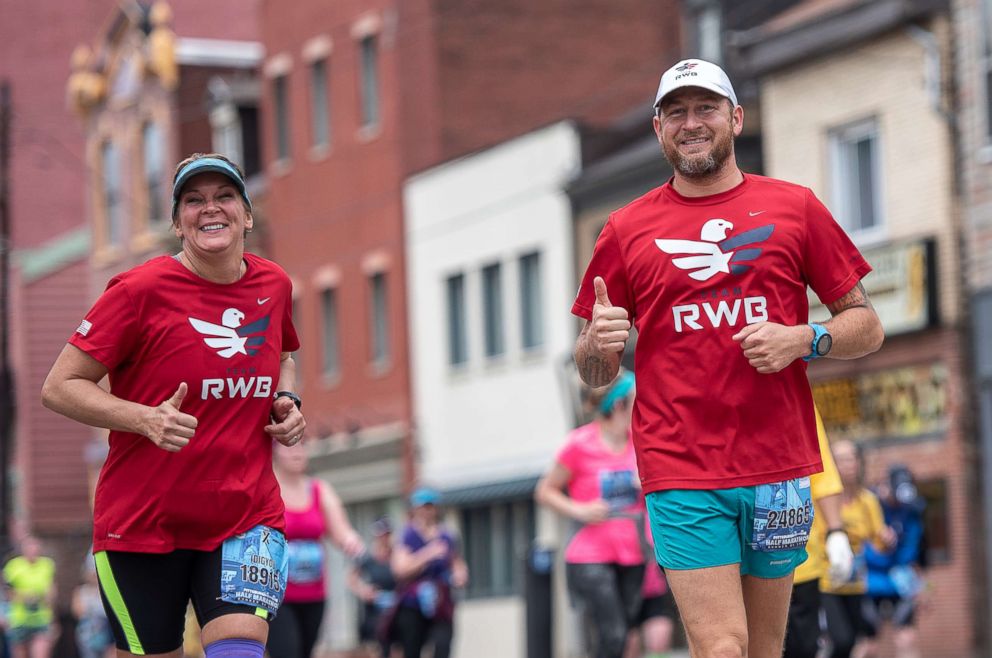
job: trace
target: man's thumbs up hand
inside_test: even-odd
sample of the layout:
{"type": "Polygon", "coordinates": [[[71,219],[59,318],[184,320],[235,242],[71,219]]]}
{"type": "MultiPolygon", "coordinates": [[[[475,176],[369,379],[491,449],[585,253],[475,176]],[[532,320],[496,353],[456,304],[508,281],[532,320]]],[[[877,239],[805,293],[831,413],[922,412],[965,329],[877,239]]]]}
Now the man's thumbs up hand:
{"type": "Polygon", "coordinates": [[[596,276],[593,281],[596,297],[589,329],[589,337],[592,347],[597,351],[603,354],[608,354],[622,352],[629,337],[630,322],[627,310],[622,307],[612,305],[608,293],[606,283],[602,277],[596,276]]]}

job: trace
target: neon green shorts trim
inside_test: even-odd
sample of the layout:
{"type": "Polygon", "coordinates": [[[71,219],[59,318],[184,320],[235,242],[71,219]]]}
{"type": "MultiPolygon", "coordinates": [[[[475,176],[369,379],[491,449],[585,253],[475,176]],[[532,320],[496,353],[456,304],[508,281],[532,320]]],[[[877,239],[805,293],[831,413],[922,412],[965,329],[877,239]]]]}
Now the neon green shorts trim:
{"type": "Polygon", "coordinates": [[[649,493],[646,498],[657,562],[666,569],[679,570],[698,569],[740,563],[740,574],[765,578],[779,578],[787,575],[806,560],[807,554],[804,547],[784,550],[759,551],[752,548],[756,486],[748,486],[727,489],[709,490],[674,489],[649,493]]]}

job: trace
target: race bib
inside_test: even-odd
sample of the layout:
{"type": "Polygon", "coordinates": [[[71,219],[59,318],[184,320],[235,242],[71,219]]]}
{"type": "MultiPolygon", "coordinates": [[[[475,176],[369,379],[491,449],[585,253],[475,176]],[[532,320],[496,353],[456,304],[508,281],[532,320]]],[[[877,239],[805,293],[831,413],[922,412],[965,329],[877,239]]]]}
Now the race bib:
{"type": "Polygon", "coordinates": [[[635,485],[633,470],[608,471],[604,470],[598,473],[600,489],[600,496],[609,506],[611,512],[619,511],[637,503],[639,491],[635,485]]]}
{"type": "Polygon", "coordinates": [[[319,540],[293,540],[288,543],[288,582],[295,584],[304,585],[316,583],[321,580],[324,558],[324,546],[319,540]]]}
{"type": "Polygon", "coordinates": [[[222,546],[221,599],[227,602],[265,609],[271,615],[275,615],[284,595],[288,556],[285,537],[281,532],[265,526],[259,525],[246,532],[227,539],[222,546]]]}
{"type": "Polygon", "coordinates": [[[755,488],[755,509],[751,549],[764,552],[805,548],[813,518],[813,509],[809,478],[803,477],[782,482],[759,485],[755,488]]]}

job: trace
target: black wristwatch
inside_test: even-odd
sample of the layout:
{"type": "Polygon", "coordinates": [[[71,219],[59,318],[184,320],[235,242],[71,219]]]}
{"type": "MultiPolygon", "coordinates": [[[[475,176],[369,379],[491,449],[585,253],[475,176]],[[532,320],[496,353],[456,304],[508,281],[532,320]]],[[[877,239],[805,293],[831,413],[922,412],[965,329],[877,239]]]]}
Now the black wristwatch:
{"type": "Polygon", "coordinates": [[[286,397],[292,400],[296,406],[298,410],[301,410],[302,405],[302,401],[300,397],[296,393],[285,390],[277,391],[274,396],[277,399],[281,397],[286,397]]]}
{"type": "Polygon", "coordinates": [[[826,536],[828,537],[832,534],[838,532],[842,533],[847,534],[846,530],[843,528],[832,528],[827,530],[826,536]]]}

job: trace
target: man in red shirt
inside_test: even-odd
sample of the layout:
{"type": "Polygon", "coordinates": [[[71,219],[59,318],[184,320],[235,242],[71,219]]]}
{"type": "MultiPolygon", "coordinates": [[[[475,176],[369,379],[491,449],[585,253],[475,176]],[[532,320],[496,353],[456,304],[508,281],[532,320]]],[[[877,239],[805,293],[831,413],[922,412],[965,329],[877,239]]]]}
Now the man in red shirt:
{"type": "Polygon", "coordinates": [[[818,357],[853,359],[877,350],[884,339],[881,326],[860,281],[871,269],[827,210],[806,187],[740,172],[733,145],[743,126],[743,113],[727,75],[712,63],[694,59],[680,62],[663,74],[656,99],[655,131],[675,177],[611,215],[600,236],[571,312],[587,320],[576,343],[575,358],[583,380],[600,387],[615,378],[632,321],[638,330],[636,373],[640,385],[632,422],[639,472],[649,508],[658,561],[665,568],[695,656],[781,657],[793,569],[805,559],[804,547],[812,515],[808,476],[822,470],[805,362],[818,357]],[[807,285],[825,302],[833,317],[824,323],[808,323],[807,285]]]}

